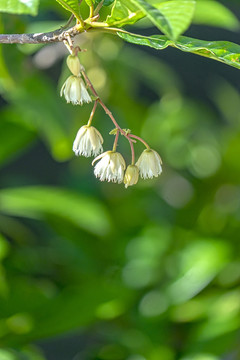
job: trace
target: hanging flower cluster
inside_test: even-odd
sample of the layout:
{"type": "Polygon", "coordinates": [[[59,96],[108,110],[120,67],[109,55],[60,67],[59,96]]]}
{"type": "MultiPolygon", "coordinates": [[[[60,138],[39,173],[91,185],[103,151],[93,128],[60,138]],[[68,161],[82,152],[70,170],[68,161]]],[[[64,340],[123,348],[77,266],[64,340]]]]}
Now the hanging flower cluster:
{"type": "Polygon", "coordinates": [[[66,101],[75,105],[81,105],[92,102],[92,98],[87,90],[90,90],[94,99],[94,105],[88,123],[80,128],[73,144],[73,150],[76,155],[88,157],[94,156],[95,158],[92,163],[94,166],[94,175],[102,181],[118,183],[124,183],[126,187],[134,185],[138,182],[139,176],[144,179],[150,179],[154,177],[158,177],[162,172],[162,161],[158,153],[150,148],[148,144],[141,138],[131,133],[131,131],[123,129],[119,126],[112,114],[100,98],[86,74],[84,69],[81,65],[77,54],[80,49],[65,43],[71,54],[67,59],[67,65],[72,74],[64,83],[61,90],[60,95],[65,97],[66,101]],[[91,125],[98,104],[100,104],[112,121],[115,127],[109,134],[115,135],[115,138],[112,150],[103,152],[103,138],[99,131],[91,125]],[[131,150],[132,160],[130,165],[126,167],[126,163],[122,155],[116,151],[119,138],[119,134],[123,135],[128,140],[131,150]],[[135,163],[135,158],[134,143],[139,140],[146,148],[135,163]]]}

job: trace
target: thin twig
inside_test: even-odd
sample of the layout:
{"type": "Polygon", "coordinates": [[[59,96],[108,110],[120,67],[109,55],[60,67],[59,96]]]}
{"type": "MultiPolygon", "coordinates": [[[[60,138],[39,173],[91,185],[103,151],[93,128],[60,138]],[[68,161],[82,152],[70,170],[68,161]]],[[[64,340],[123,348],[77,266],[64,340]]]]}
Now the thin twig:
{"type": "Polygon", "coordinates": [[[112,113],[103,102],[99,96],[90,80],[87,75],[83,67],[81,71],[81,72],[87,84],[91,90],[93,94],[97,99],[96,100],[101,106],[104,110],[105,112],[110,118],[115,126],[118,130],[128,141],[130,145],[132,154],[132,157],[134,157],[132,150],[133,146],[132,142],[134,141],[127,135],[126,131],[125,131],[119,126],[112,113]]]}
{"type": "Polygon", "coordinates": [[[133,134],[131,134],[127,135],[131,138],[133,138],[143,143],[147,149],[150,149],[150,147],[145,140],[144,140],[140,137],[137,136],[133,134]]]}
{"type": "MultiPolygon", "coordinates": [[[[130,141],[129,142],[131,149],[132,160],[131,164],[134,165],[135,163],[135,154],[133,142],[132,140],[130,141]]],[[[129,138],[129,135],[128,136],[129,138]]]]}

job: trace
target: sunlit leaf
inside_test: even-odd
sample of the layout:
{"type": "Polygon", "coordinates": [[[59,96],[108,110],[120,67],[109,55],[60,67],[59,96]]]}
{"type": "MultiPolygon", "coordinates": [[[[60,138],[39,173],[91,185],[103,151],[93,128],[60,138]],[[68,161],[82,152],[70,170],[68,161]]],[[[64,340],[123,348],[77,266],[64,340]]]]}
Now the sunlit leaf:
{"type": "Polygon", "coordinates": [[[130,2],[134,4],[139,9],[149,18],[152,23],[171,39],[177,39],[179,35],[183,33],[189,26],[191,22],[194,13],[195,5],[195,0],[186,0],[170,1],[164,2],[159,4],[157,8],[151,5],[144,0],[130,0],[130,2]]]}
{"type": "Polygon", "coordinates": [[[35,219],[44,219],[44,214],[50,214],[61,217],[73,223],[77,226],[86,230],[92,233],[102,235],[107,233],[110,227],[110,223],[108,215],[105,209],[97,200],[72,192],[61,189],[46,187],[24,187],[26,188],[7,189],[1,190],[0,195],[1,200],[0,209],[2,213],[32,218],[35,219]]]}
{"type": "Polygon", "coordinates": [[[106,22],[110,25],[121,27],[127,24],[133,24],[144,16],[144,14],[137,6],[133,4],[128,0],[116,0],[114,3],[112,10],[111,15],[109,15],[106,22]]]}
{"type": "Polygon", "coordinates": [[[79,1],[77,0],[55,0],[59,3],[67,10],[69,11],[78,19],[80,18],[79,7],[79,1]]]}
{"type": "Polygon", "coordinates": [[[162,36],[156,35],[147,37],[139,35],[121,32],[122,33],[118,32],[117,35],[126,41],[139,45],[143,45],[151,47],[160,50],[164,49],[169,46],[175,47],[185,52],[189,52],[222,62],[226,64],[240,69],[240,45],[233,43],[225,41],[205,41],[181,36],[176,42],[169,40],[166,36],[162,36]]]}
{"type": "Polygon", "coordinates": [[[38,10],[39,0],[1,0],[0,3],[0,12],[3,12],[17,14],[24,14],[37,15],[38,10]]]}

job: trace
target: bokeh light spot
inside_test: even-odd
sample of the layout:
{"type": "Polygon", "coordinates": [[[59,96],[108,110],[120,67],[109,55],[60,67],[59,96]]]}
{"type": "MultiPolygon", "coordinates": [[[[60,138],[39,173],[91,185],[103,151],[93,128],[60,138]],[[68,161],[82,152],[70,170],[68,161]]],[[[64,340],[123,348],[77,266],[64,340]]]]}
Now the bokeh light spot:
{"type": "Polygon", "coordinates": [[[183,360],[219,360],[219,357],[215,356],[216,355],[206,354],[197,354],[193,355],[190,355],[186,357],[180,359],[183,360]]]}
{"type": "Polygon", "coordinates": [[[165,296],[159,291],[152,291],[148,293],[142,298],[142,299],[139,306],[139,310],[142,315],[146,317],[154,317],[159,315],[163,313],[167,310],[168,306],[168,302],[165,296]]]}
{"type": "Polygon", "coordinates": [[[191,199],[193,195],[193,188],[191,184],[186,179],[181,176],[177,174],[174,174],[174,175],[165,181],[161,190],[162,196],[167,203],[171,206],[175,208],[181,208],[185,206],[191,199]]]}
{"type": "Polygon", "coordinates": [[[97,47],[97,53],[105,60],[114,60],[118,56],[120,49],[120,45],[119,47],[120,42],[118,43],[108,38],[105,38],[100,41],[97,47]]]}
{"type": "Polygon", "coordinates": [[[221,212],[226,213],[232,213],[236,211],[240,208],[240,188],[236,186],[229,184],[225,184],[218,189],[215,196],[215,205],[221,212]]]}
{"type": "Polygon", "coordinates": [[[199,145],[192,149],[191,154],[191,170],[194,175],[200,178],[208,177],[216,173],[216,172],[219,168],[221,164],[221,158],[217,148],[211,145],[205,144],[207,145],[199,145]]]}
{"type": "Polygon", "coordinates": [[[98,90],[96,91],[101,91],[105,86],[106,85],[107,77],[106,73],[104,69],[99,67],[93,67],[88,70],[88,75],[91,81],[93,81],[94,85],[94,87],[98,90]]]}
{"type": "Polygon", "coordinates": [[[26,334],[30,332],[32,330],[33,326],[33,321],[32,317],[28,314],[19,313],[9,317],[6,321],[6,323],[8,327],[13,333],[20,334],[26,334]]]}
{"type": "Polygon", "coordinates": [[[17,360],[16,356],[10,352],[6,350],[2,349],[0,349],[0,359],[3,360],[17,360]]]}
{"type": "Polygon", "coordinates": [[[124,312],[124,308],[122,302],[121,304],[118,300],[115,300],[102,304],[98,307],[96,311],[96,315],[100,318],[105,319],[112,319],[120,315],[124,312]]]}
{"type": "Polygon", "coordinates": [[[194,299],[193,299],[189,301],[172,308],[171,311],[171,316],[174,321],[181,322],[189,322],[194,321],[201,317],[205,314],[206,310],[204,302],[194,299]]]}
{"type": "Polygon", "coordinates": [[[125,283],[129,286],[133,288],[139,288],[144,287],[150,284],[154,278],[155,274],[152,261],[147,259],[145,260],[133,260],[131,261],[124,267],[123,272],[123,279],[125,283]]]}

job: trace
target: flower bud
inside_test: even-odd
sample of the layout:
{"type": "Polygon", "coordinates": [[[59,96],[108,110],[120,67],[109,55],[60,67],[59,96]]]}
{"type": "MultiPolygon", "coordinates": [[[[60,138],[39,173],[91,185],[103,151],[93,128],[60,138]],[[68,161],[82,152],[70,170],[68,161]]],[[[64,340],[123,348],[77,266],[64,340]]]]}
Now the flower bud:
{"type": "Polygon", "coordinates": [[[139,175],[139,170],[137,166],[135,165],[129,165],[126,170],[124,178],[125,189],[126,188],[129,186],[135,185],[138,181],[139,175]]]}
{"type": "Polygon", "coordinates": [[[80,62],[78,57],[74,55],[69,55],[67,58],[67,65],[69,69],[72,73],[73,75],[78,76],[80,73],[80,69],[81,67],[80,62]]]}
{"type": "Polygon", "coordinates": [[[102,146],[103,140],[103,139],[100,133],[96,128],[92,126],[85,125],[80,128],[78,132],[75,140],[73,144],[73,150],[77,156],[82,155],[86,157],[89,157],[93,155],[95,156],[102,152],[103,150],[102,146]]]}
{"type": "Polygon", "coordinates": [[[140,156],[136,164],[136,165],[139,169],[140,174],[141,178],[146,179],[155,177],[159,176],[162,172],[162,161],[160,155],[155,151],[151,149],[145,149],[140,156]]]}

